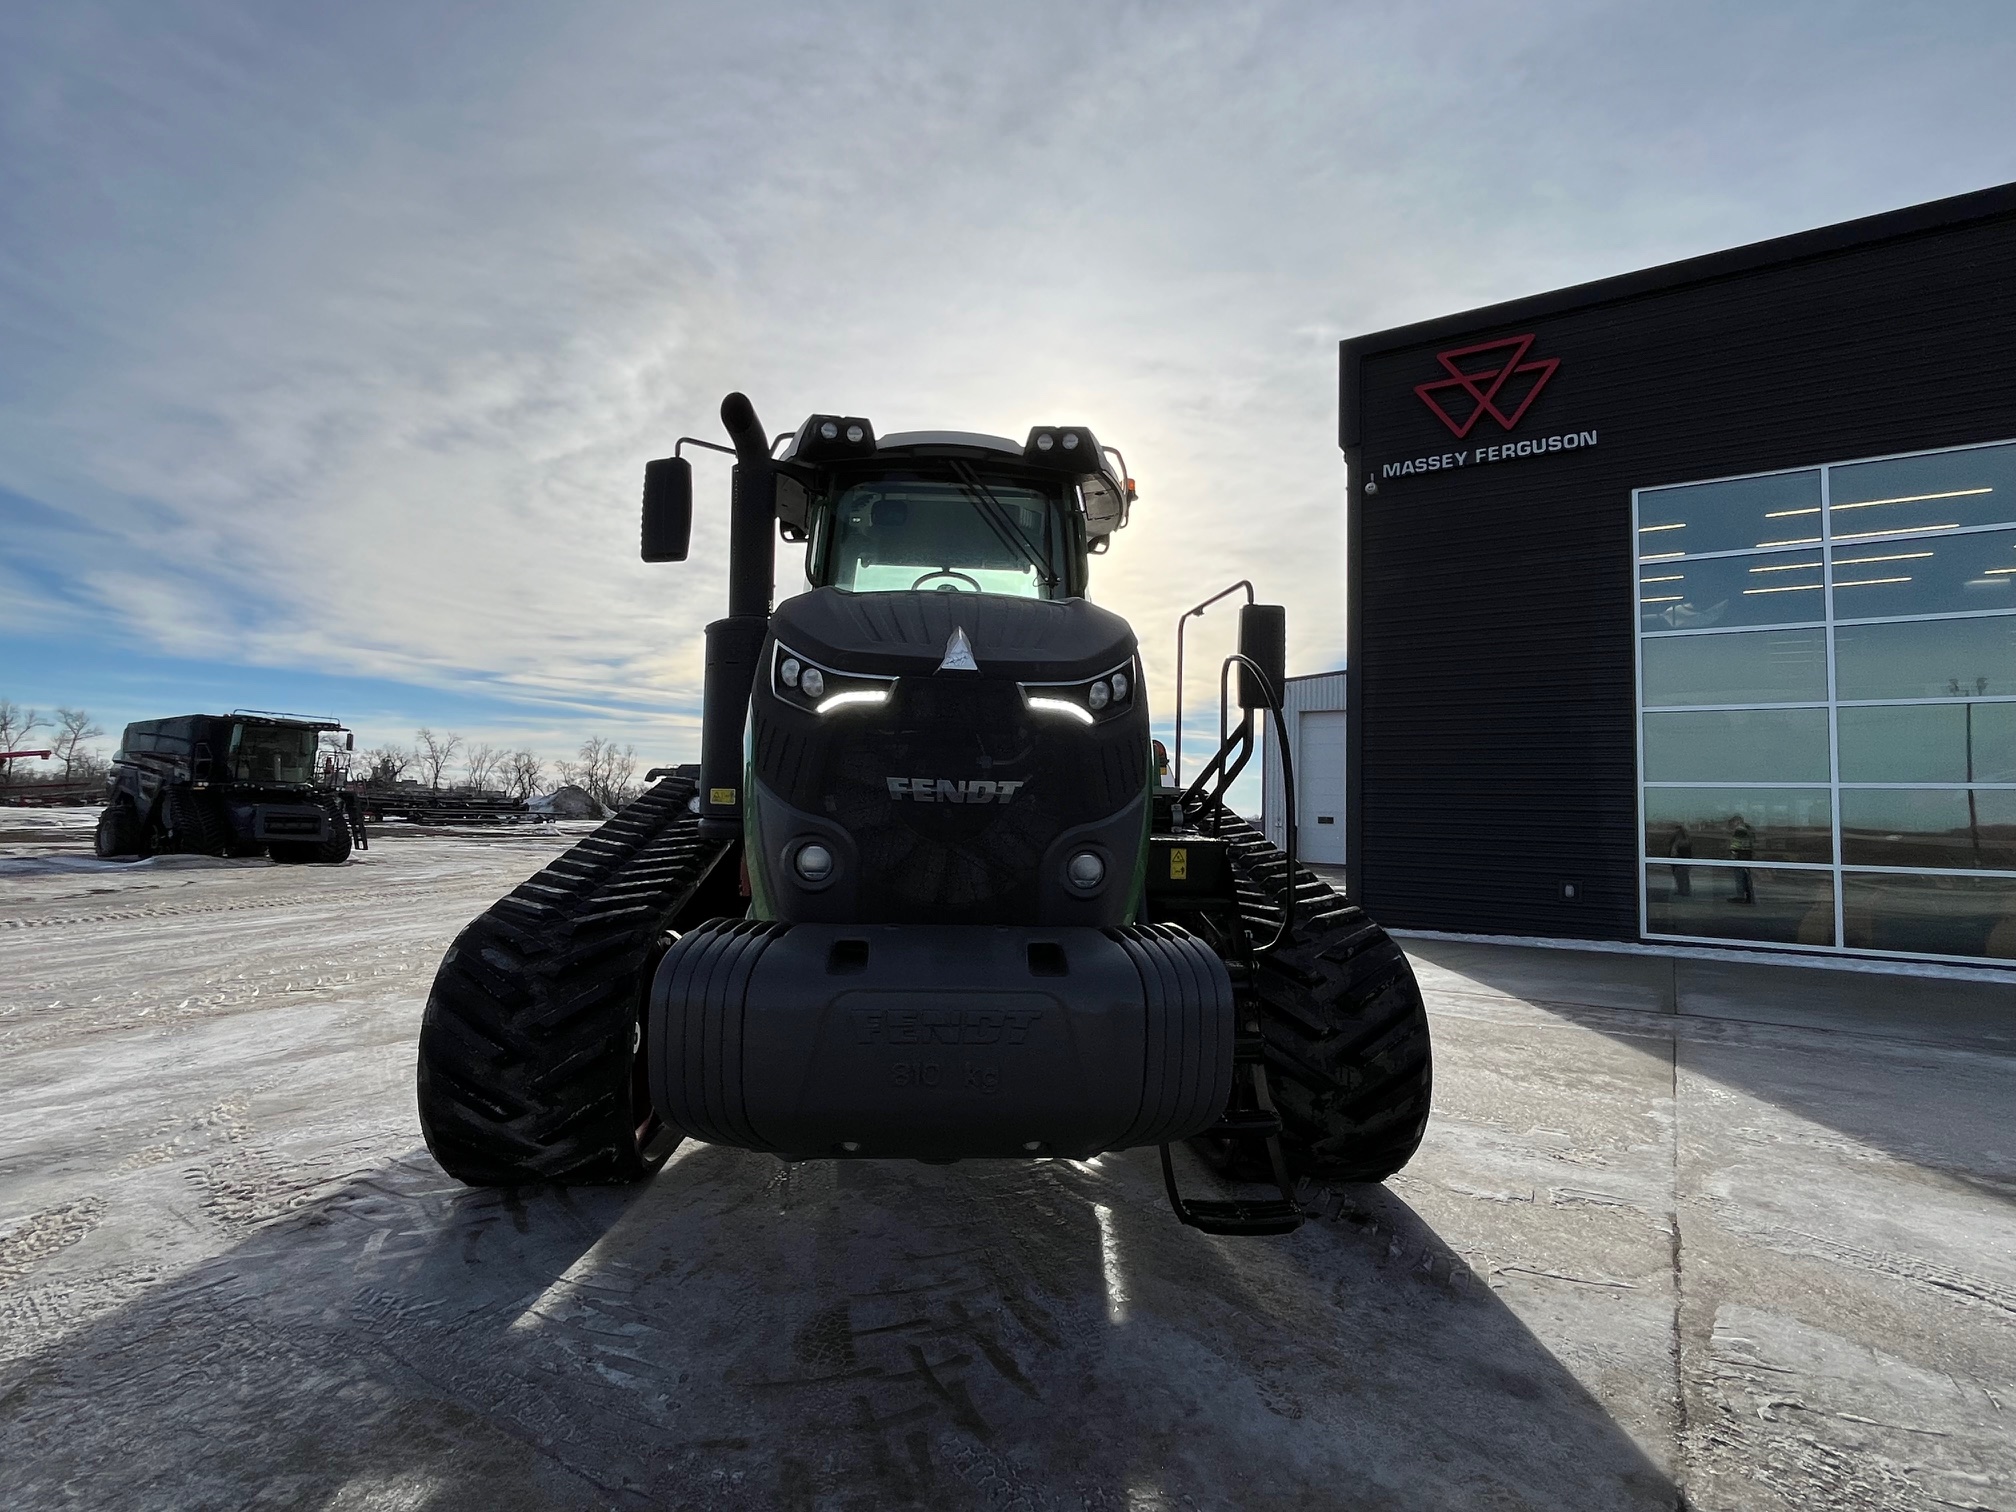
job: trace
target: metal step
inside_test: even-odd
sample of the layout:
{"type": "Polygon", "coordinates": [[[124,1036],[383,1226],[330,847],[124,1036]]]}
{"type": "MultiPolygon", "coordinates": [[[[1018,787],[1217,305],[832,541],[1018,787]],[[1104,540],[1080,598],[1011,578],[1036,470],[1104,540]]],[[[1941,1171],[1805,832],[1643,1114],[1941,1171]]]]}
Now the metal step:
{"type": "Polygon", "coordinates": [[[1176,1209],[1181,1222],[1207,1233],[1240,1236],[1271,1236],[1292,1233],[1305,1222],[1305,1214],[1295,1202],[1280,1199],[1211,1201],[1184,1199],[1176,1209]]]}
{"type": "Polygon", "coordinates": [[[1172,1209],[1182,1223],[1206,1233],[1235,1236],[1277,1236],[1294,1232],[1305,1220],[1306,1214],[1284,1186],[1280,1199],[1193,1200],[1182,1197],[1177,1187],[1170,1147],[1165,1144],[1159,1147],[1166,1193],[1172,1209]]]}
{"type": "Polygon", "coordinates": [[[1203,1137],[1243,1137],[1265,1138],[1281,1134],[1282,1126],[1278,1113],[1270,1109],[1228,1109],[1216,1123],[1203,1131],[1203,1137]]]}

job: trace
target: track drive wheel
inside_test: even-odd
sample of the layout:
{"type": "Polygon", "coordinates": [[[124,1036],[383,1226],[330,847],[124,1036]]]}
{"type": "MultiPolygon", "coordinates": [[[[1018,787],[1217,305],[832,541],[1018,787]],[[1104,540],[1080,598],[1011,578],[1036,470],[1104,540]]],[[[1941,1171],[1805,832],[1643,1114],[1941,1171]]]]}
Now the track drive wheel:
{"type": "MultiPolygon", "coordinates": [[[[1334,1181],[1381,1181],[1403,1167],[1419,1147],[1431,1107],[1432,1067],[1429,1028],[1421,994],[1405,956],[1380,927],[1321,878],[1297,867],[1295,925],[1278,949],[1256,958],[1253,983],[1259,1011],[1263,1061],[1282,1128],[1282,1148],[1292,1171],[1334,1181]]],[[[1227,815],[1221,832],[1229,842],[1243,921],[1256,946],[1273,938],[1287,881],[1286,857],[1250,825],[1227,815]]],[[[1199,1141],[1199,1153],[1234,1176],[1267,1179],[1256,1141],[1199,1141]]]]}
{"type": "Polygon", "coordinates": [[[417,1085],[420,1119],[429,1149],[447,1173],[470,1185],[601,1184],[635,1181],[654,1172],[678,1142],[651,1110],[644,1053],[646,989],[672,934],[704,919],[743,913],[732,843],[703,841],[688,805],[696,790],[697,769],[681,768],[468,925],[447,953],[436,975],[421,1027],[417,1085]]]}
{"type": "Polygon", "coordinates": [[[164,840],[158,847],[161,851],[222,856],[227,852],[231,836],[228,824],[217,803],[186,788],[177,787],[169,789],[163,806],[166,829],[164,840]]]}
{"type": "Polygon", "coordinates": [[[143,859],[148,853],[141,821],[131,804],[122,797],[107,804],[98,821],[94,836],[94,852],[99,859],[129,861],[143,859]]]}

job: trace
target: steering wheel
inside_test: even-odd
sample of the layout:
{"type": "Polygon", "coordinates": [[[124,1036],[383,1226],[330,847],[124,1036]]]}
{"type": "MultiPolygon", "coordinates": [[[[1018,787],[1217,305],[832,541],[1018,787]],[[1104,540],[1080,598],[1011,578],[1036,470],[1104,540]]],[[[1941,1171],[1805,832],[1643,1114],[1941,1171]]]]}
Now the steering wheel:
{"type": "MultiPolygon", "coordinates": [[[[914,580],[912,586],[913,590],[921,587],[926,583],[937,578],[956,579],[969,585],[974,592],[984,592],[982,586],[976,579],[965,573],[947,569],[939,569],[925,573],[914,580]]],[[[961,591],[948,582],[937,591],[961,591]]]]}

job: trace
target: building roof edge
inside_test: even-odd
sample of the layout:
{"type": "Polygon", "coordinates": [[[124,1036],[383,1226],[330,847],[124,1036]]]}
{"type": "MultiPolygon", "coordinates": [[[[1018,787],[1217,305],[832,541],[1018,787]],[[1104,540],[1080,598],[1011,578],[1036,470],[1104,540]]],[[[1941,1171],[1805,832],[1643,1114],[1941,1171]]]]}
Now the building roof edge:
{"type": "Polygon", "coordinates": [[[1773,238],[1344,339],[1339,345],[1346,361],[1486,326],[1518,323],[1835,254],[1884,242],[2016,214],[2016,183],[2008,183],[1773,238]]]}

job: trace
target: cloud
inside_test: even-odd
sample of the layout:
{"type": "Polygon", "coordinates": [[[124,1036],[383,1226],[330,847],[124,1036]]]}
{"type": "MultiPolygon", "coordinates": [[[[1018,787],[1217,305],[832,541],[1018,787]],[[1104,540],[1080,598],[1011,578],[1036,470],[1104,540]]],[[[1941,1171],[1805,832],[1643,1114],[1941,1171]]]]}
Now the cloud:
{"type": "Polygon", "coordinates": [[[1944,30],[1872,7],[1708,8],[1457,5],[653,6],[65,7],[0,23],[0,481],[47,517],[0,546],[0,585],[118,645],[483,694],[554,730],[587,722],[687,739],[699,683],[698,631],[723,603],[726,476],[704,461],[694,560],[672,569],[635,561],[639,468],[685,431],[712,437],[720,394],[742,387],[774,430],[817,408],[870,415],[884,430],[945,426],[1021,434],[1033,422],[1083,421],[1123,448],[1144,490],[1135,525],[1096,566],[1093,591],[1138,624],[1159,708],[1169,707],[1173,625],[1180,610],[1241,575],[1288,604],[1295,671],[1342,660],[1342,473],[1335,449],[1335,343],[1343,335],[2008,178],[2010,19],[1996,7],[1943,9],[1944,30]]]}

